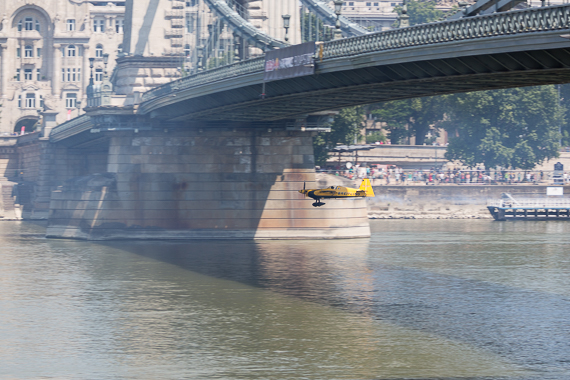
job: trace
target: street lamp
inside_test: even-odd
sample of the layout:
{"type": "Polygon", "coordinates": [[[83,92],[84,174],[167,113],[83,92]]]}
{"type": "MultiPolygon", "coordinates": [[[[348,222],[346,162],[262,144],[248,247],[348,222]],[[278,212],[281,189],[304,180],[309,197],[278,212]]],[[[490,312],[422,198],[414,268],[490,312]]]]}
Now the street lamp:
{"type": "Polygon", "coordinates": [[[240,60],[240,56],[239,41],[240,43],[239,35],[235,33],[234,34],[234,62],[238,62],[240,60]]]}
{"type": "Polygon", "coordinates": [[[107,53],[103,54],[104,71],[104,75],[107,76],[107,67],[109,55],[110,54],[107,53]]]}
{"type": "Polygon", "coordinates": [[[401,28],[405,27],[409,27],[409,16],[407,13],[407,7],[406,0],[403,0],[402,11],[401,15],[399,17],[399,27],[401,28]]]}
{"type": "Polygon", "coordinates": [[[89,107],[93,105],[94,89],[94,85],[93,70],[95,58],[89,58],[90,75],[89,82],[89,83],[86,89],[87,102],[87,106],[89,107]]]}
{"type": "Polygon", "coordinates": [[[198,55],[197,68],[198,71],[202,71],[203,69],[203,61],[204,47],[201,45],[200,44],[197,48],[198,55]]]}
{"type": "Polygon", "coordinates": [[[340,16],[342,11],[342,7],[345,1],[341,0],[334,0],[334,5],[335,13],[337,17],[336,20],[334,38],[335,40],[343,38],[342,37],[342,33],[340,29],[341,27],[340,16]]]}
{"type": "Polygon", "coordinates": [[[90,76],[90,84],[93,85],[93,70],[95,58],[91,57],[93,58],[89,58],[90,76]]]}
{"type": "Polygon", "coordinates": [[[284,40],[287,42],[289,40],[288,35],[288,30],[290,26],[290,20],[291,16],[287,14],[286,15],[282,15],[283,22],[283,26],[285,30],[285,36],[284,40]]]}

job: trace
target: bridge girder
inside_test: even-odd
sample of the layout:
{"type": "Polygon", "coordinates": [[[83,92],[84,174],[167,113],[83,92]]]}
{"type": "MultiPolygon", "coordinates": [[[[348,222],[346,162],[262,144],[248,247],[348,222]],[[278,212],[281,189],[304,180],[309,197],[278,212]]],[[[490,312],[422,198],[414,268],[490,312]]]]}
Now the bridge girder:
{"type": "Polygon", "coordinates": [[[183,90],[173,90],[169,97],[157,99],[155,105],[143,104],[139,111],[146,112],[153,117],[172,122],[182,122],[192,120],[215,121],[229,120],[238,121],[269,121],[294,118],[304,114],[362,104],[417,97],[472,91],[570,82],[570,43],[560,36],[563,32],[558,31],[517,38],[500,37],[490,40],[480,40],[442,44],[438,47],[414,47],[391,52],[373,52],[346,58],[318,62],[315,75],[266,83],[266,99],[261,99],[263,76],[262,72],[211,84],[206,87],[183,90]]]}

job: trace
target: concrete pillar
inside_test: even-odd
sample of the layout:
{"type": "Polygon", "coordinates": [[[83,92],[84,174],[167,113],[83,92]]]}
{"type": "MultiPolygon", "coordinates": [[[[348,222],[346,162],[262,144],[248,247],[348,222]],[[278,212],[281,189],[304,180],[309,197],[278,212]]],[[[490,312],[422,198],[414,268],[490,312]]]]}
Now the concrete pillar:
{"type": "Polygon", "coordinates": [[[42,131],[42,136],[46,138],[48,138],[50,134],[52,129],[56,126],[57,126],[57,121],[56,117],[59,112],[51,110],[46,110],[48,111],[44,111],[41,113],[42,119],[42,123],[41,127],[42,131]]]}
{"type": "MultiPolygon", "coordinates": [[[[81,85],[82,83],[79,100],[85,101],[85,90],[88,84],[90,75],[89,60],[88,62],[89,56],[89,45],[87,44],[82,45],[83,52],[82,56],[81,75],[82,75],[81,80],[81,85]]],[[[81,104],[86,107],[86,102],[81,104]]]]}
{"type": "Polygon", "coordinates": [[[314,162],[311,136],[308,132],[262,129],[204,129],[116,132],[111,134],[107,167],[108,173],[79,179],[53,192],[47,236],[99,240],[124,238],[151,239],[266,239],[367,237],[370,233],[365,200],[334,200],[319,208],[312,207],[313,199],[305,199],[298,191],[305,181],[308,188],[315,186],[314,162]]]}
{"type": "Polygon", "coordinates": [[[62,75],[61,71],[62,67],[62,53],[61,49],[63,48],[63,44],[54,44],[54,49],[53,53],[54,61],[54,69],[52,83],[52,94],[58,98],[62,95],[60,93],[61,91],[61,85],[62,75]]]}
{"type": "Polygon", "coordinates": [[[39,157],[39,168],[37,178],[35,182],[35,197],[33,201],[33,208],[27,212],[27,209],[25,215],[26,219],[39,220],[44,220],[48,218],[51,194],[53,189],[56,170],[54,163],[54,147],[50,145],[48,139],[44,138],[38,141],[39,157]]]}
{"type": "Polygon", "coordinates": [[[1,70],[0,75],[0,97],[6,97],[7,95],[8,72],[8,68],[7,45],[3,44],[0,44],[0,66],[1,70]]]}

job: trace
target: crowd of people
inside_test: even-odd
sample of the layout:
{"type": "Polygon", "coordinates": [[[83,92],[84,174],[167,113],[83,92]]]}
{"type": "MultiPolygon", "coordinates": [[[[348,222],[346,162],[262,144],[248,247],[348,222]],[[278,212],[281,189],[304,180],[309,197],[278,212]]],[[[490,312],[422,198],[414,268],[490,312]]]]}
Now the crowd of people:
{"type": "MultiPolygon", "coordinates": [[[[440,168],[406,170],[396,166],[374,165],[367,166],[356,165],[349,168],[330,167],[320,170],[351,179],[370,178],[374,186],[383,185],[402,185],[411,184],[416,185],[420,184],[431,185],[458,184],[509,184],[530,183],[535,184],[543,182],[552,183],[554,179],[555,171],[494,170],[449,168],[444,169],[440,168]]],[[[570,179],[567,172],[559,173],[558,181],[568,184],[570,179]]]]}

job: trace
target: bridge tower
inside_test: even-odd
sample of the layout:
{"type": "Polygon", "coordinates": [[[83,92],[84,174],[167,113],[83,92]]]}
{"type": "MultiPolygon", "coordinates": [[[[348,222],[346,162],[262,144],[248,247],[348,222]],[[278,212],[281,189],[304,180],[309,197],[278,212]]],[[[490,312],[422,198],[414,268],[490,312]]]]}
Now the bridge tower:
{"type": "Polygon", "coordinates": [[[289,44],[301,43],[299,4],[297,0],[230,0],[222,2],[210,0],[126,0],[125,5],[124,38],[122,48],[112,80],[116,94],[126,96],[126,104],[137,103],[139,94],[190,73],[217,65],[229,64],[238,59],[246,59],[264,54],[264,50],[277,48],[285,38],[282,15],[289,15],[292,27],[288,31],[289,44]]]}

